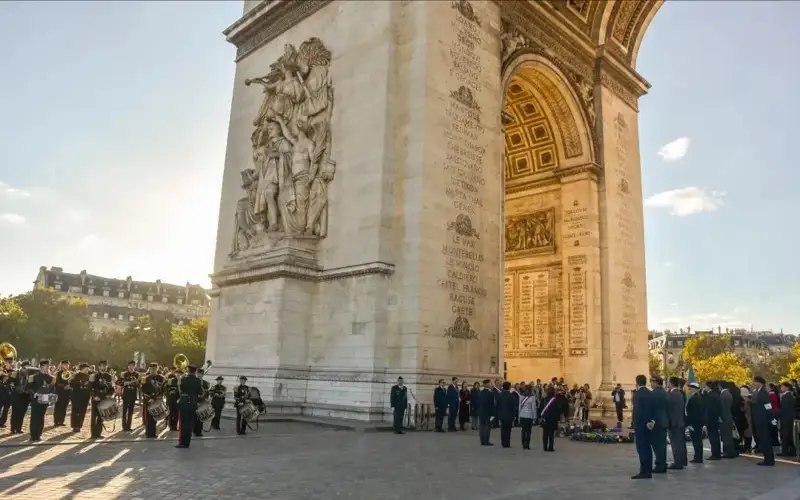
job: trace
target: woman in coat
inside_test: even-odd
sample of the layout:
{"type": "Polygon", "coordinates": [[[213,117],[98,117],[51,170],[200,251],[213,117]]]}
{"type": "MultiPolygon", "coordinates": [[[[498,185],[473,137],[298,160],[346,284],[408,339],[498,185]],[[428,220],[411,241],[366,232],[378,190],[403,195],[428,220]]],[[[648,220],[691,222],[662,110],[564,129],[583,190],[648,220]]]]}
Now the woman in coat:
{"type": "Polygon", "coordinates": [[[461,432],[462,431],[466,430],[466,423],[470,421],[470,407],[471,393],[466,382],[462,382],[461,388],[459,392],[459,406],[458,415],[461,432]]]}

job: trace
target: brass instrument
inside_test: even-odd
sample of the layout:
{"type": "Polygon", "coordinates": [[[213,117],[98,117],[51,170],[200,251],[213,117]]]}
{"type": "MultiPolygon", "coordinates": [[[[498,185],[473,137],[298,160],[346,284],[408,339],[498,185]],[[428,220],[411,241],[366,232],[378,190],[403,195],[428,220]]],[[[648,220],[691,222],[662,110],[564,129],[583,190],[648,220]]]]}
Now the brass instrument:
{"type": "Polygon", "coordinates": [[[74,374],[70,371],[68,370],[64,370],[63,372],[62,370],[61,376],[62,380],[66,382],[70,381],[74,374]]]}
{"type": "Polygon", "coordinates": [[[174,356],[173,361],[173,365],[177,371],[178,370],[184,371],[188,368],[189,362],[188,358],[185,354],[179,353],[174,356]]]}
{"type": "Polygon", "coordinates": [[[12,344],[7,342],[2,342],[4,343],[0,343],[0,359],[3,360],[7,359],[8,357],[12,357],[16,361],[18,358],[17,350],[12,344]]]}

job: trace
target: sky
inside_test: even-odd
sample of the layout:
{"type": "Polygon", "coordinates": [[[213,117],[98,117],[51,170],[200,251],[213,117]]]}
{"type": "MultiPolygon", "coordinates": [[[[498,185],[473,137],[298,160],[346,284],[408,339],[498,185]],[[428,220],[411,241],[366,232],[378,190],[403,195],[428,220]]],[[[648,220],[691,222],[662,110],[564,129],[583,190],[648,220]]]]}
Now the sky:
{"type": "MultiPolygon", "coordinates": [[[[234,49],[219,33],[241,15],[241,1],[203,2],[0,2],[0,202],[0,295],[28,291],[41,265],[113,277],[207,284],[212,266],[234,69],[234,49]]],[[[641,46],[637,69],[654,87],[640,102],[640,144],[644,194],[649,317],[650,328],[750,327],[800,333],[800,272],[793,258],[800,238],[795,230],[800,176],[794,163],[798,126],[800,64],[792,48],[800,46],[800,34],[792,24],[800,15],[800,2],[669,2],[658,12],[641,46]]]]}

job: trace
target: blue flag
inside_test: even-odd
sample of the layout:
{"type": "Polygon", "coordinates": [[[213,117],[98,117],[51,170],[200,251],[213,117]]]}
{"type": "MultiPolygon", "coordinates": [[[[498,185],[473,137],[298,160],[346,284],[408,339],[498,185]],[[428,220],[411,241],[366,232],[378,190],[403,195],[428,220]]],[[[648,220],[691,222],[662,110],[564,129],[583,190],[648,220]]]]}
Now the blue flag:
{"type": "Polygon", "coordinates": [[[692,366],[690,364],[687,377],[687,383],[696,383],[696,377],[695,372],[692,366]]]}

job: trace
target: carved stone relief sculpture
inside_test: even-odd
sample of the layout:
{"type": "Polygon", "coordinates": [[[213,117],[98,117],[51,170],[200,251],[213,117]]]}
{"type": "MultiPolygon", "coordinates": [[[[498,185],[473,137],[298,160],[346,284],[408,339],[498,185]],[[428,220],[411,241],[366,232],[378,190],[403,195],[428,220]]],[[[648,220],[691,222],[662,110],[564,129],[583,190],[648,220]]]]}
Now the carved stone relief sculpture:
{"type": "Polygon", "coordinates": [[[555,210],[551,208],[524,215],[507,217],[505,227],[505,252],[507,258],[511,258],[540,253],[550,253],[555,251],[555,210]]]}
{"type": "Polygon", "coordinates": [[[268,75],[245,80],[246,87],[256,84],[263,88],[262,104],[253,122],[254,129],[251,138],[253,165],[242,172],[242,187],[247,195],[239,200],[236,211],[235,235],[230,256],[234,257],[246,250],[267,245],[279,239],[298,236],[324,238],[328,228],[328,185],[334,178],[336,163],[330,158],[331,146],[331,120],[334,101],[334,94],[329,72],[331,59],[331,53],[318,38],[309,38],[297,48],[287,43],[283,55],[271,65],[268,75]]]}

